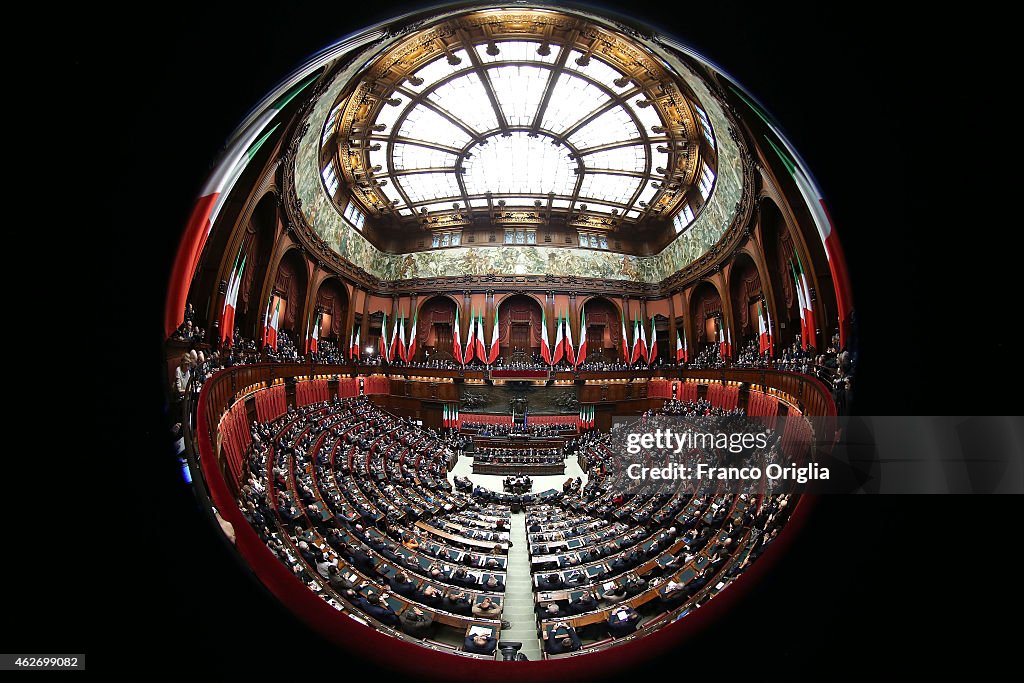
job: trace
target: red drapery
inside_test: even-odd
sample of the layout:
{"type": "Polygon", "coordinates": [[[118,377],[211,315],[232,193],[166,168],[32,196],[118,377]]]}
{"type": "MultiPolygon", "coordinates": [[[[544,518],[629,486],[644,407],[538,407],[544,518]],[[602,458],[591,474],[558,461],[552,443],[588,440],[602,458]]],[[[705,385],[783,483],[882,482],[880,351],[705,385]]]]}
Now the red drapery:
{"type": "Polygon", "coordinates": [[[251,434],[249,430],[247,415],[244,401],[238,401],[225,413],[220,422],[219,429],[222,439],[222,446],[228,471],[236,488],[242,483],[245,455],[251,443],[251,434]]]}

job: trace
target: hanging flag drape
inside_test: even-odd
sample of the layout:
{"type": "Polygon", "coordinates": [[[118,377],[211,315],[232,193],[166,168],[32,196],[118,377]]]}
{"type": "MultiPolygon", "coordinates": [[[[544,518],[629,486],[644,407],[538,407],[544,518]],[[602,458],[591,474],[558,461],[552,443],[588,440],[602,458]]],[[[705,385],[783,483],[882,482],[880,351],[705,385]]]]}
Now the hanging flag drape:
{"type": "Polygon", "coordinates": [[[475,318],[476,314],[474,308],[471,313],[471,317],[468,329],[467,337],[464,356],[464,363],[467,364],[472,361],[475,355],[475,339],[476,325],[475,318]]]}
{"type": "Polygon", "coordinates": [[[495,307],[490,347],[486,362],[489,364],[493,364],[497,358],[499,353],[499,328],[498,311],[495,307]]]}
{"type": "Polygon", "coordinates": [[[552,365],[556,364],[563,358],[564,354],[565,339],[564,338],[564,325],[563,327],[561,316],[558,314],[556,325],[556,333],[555,344],[553,352],[552,365]]]}
{"type": "Polygon", "coordinates": [[[485,347],[485,340],[484,315],[481,311],[477,318],[477,327],[475,339],[475,353],[482,362],[487,363],[487,350],[485,347]]]}
{"type": "Polygon", "coordinates": [[[541,336],[541,356],[545,363],[552,365],[552,354],[548,339],[548,333],[546,319],[546,314],[542,307],[541,336]]]}
{"type": "Polygon", "coordinates": [[[579,336],[580,340],[577,353],[576,354],[575,366],[578,367],[585,359],[588,352],[587,345],[587,326],[586,322],[585,309],[581,309],[580,318],[579,336]]]}
{"type": "MultiPolygon", "coordinates": [[[[241,282],[241,276],[245,266],[246,257],[242,256],[240,264],[237,256],[230,276],[223,306],[220,324],[220,340],[224,341],[228,337],[234,338],[234,324],[237,299],[241,282]]],[[[241,249],[239,255],[241,256],[241,249]]]]}
{"type": "Polygon", "coordinates": [[[458,305],[456,306],[455,317],[455,321],[453,331],[453,354],[457,363],[464,364],[464,358],[461,343],[461,335],[459,311],[458,305]]]}
{"type": "Polygon", "coordinates": [[[417,342],[417,334],[418,312],[414,312],[414,320],[410,332],[409,342],[406,351],[406,360],[411,362],[414,358],[417,342]]]}
{"type": "Polygon", "coordinates": [[[625,324],[624,309],[621,314],[622,331],[621,331],[623,362],[629,363],[631,358],[626,326],[625,324]]]}
{"type": "Polygon", "coordinates": [[[651,339],[650,348],[648,352],[648,360],[650,364],[653,364],[657,358],[657,341],[655,323],[655,317],[652,315],[651,322],[651,339]]]}

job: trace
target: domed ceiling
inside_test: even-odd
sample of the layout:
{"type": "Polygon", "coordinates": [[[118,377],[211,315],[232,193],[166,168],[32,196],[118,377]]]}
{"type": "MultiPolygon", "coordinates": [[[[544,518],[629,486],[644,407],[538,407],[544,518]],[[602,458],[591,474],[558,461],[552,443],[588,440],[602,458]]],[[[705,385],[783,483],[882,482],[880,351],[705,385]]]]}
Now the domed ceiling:
{"type": "Polygon", "coordinates": [[[317,99],[300,134],[291,177],[303,220],[328,247],[357,267],[383,280],[488,274],[563,275],[659,282],[711,251],[733,222],[743,186],[743,166],[727,117],[702,78],[674,52],[582,13],[537,8],[452,12],[374,44],[337,71],[317,99]],[[656,254],[615,253],[616,239],[639,230],[657,231],[666,246],[656,254]],[[374,243],[367,224],[401,234],[424,233],[424,249],[389,251],[374,243]],[[481,227],[492,232],[489,243],[469,244],[463,234],[481,227]],[[557,244],[538,236],[550,229],[573,235],[557,244]]]}

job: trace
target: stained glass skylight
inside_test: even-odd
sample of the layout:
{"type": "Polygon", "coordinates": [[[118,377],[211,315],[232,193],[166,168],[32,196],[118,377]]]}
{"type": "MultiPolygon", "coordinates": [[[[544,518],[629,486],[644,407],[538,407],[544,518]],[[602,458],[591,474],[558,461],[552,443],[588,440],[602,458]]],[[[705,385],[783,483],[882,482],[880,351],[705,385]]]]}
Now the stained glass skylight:
{"type": "Polygon", "coordinates": [[[665,125],[657,108],[648,100],[649,94],[637,82],[605,61],[566,46],[527,40],[477,43],[444,52],[396,84],[373,120],[369,144],[381,146],[368,157],[378,179],[388,181],[382,190],[402,217],[451,207],[454,202],[471,209],[487,207],[487,195],[511,208],[533,208],[538,200],[555,208],[576,210],[584,203],[591,212],[637,219],[657,191],[650,183],[662,179],[655,169],[667,165],[665,125]]]}

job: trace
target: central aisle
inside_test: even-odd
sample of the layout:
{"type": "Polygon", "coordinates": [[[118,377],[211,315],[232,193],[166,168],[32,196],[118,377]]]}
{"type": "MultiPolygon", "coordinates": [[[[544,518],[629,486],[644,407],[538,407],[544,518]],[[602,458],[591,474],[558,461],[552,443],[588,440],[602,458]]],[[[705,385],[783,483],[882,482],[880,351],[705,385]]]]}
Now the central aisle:
{"type": "MultiPolygon", "coordinates": [[[[511,628],[501,630],[501,640],[518,641],[524,643],[521,652],[534,662],[542,658],[538,634],[528,546],[525,512],[511,514],[510,527],[510,539],[514,544],[509,550],[502,618],[511,623],[511,628]]],[[[585,485],[588,479],[587,474],[581,469],[576,457],[569,457],[565,462],[565,475],[534,476],[533,492],[540,492],[549,489],[561,490],[563,482],[570,477],[580,477],[585,485]]],[[[472,474],[472,456],[461,456],[447,477],[452,482],[455,476],[468,477],[473,483],[501,493],[504,476],[472,474]]]]}
{"type": "Polygon", "coordinates": [[[511,628],[501,630],[501,640],[521,641],[524,647],[519,651],[533,661],[541,660],[541,652],[537,634],[537,624],[535,613],[527,538],[525,512],[511,514],[510,529],[510,538],[513,544],[509,551],[508,558],[507,581],[503,611],[503,618],[512,624],[511,628]]]}

